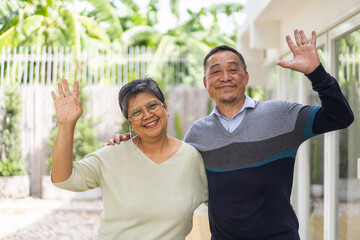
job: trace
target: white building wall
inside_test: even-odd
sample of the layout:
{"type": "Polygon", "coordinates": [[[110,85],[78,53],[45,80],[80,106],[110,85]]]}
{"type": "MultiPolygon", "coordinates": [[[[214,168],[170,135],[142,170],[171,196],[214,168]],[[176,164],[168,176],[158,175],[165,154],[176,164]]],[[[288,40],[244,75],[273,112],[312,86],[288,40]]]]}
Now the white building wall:
{"type": "Polygon", "coordinates": [[[239,51],[243,54],[247,63],[250,76],[249,86],[263,85],[267,84],[271,69],[275,61],[289,53],[289,49],[285,40],[286,35],[293,36],[293,29],[303,29],[309,38],[312,30],[315,30],[319,36],[328,29],[344,21],[360,11],[360,0],[344,0],[340,1],[336,0],[249,0],[247,3],[247,19],[244,24],[239,27],[238,46],[239,51]]]}

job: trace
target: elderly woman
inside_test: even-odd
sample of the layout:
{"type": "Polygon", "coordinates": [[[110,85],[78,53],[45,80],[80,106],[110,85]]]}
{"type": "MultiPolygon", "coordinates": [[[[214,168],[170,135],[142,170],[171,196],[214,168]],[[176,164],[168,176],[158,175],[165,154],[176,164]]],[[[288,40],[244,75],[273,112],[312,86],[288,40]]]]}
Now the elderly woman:
{"type": "Polygon", "coordinates": [[[101,215],[99,225],[94,239],[152,239],[156,240],[165,239],[184,239],[191,232],[193,212],[208,197],[206,177],[202,158],[196,149],[185,143],[167,135],[168,114],[164,97],[160,89],[154,80],[149,78],[135,80],[124,85],[119,92],[119,103],[122,112],[137,136],[119,145],[105,147],[86,156],[80,162],[73,162],[72,154],[73,148],[73,136],[76,123],[82,113],[82,106],[78,99],[79,85],[76,81],[72,95],[66,80],[58,84],[59,97],[53,92],[51,93],[55,104],[59,127],[55,145],[53,150],[51,174],[54,185],[60,188],[72,191],[83,191],[99,187],[102,191],[104,209],[101,215]]]}

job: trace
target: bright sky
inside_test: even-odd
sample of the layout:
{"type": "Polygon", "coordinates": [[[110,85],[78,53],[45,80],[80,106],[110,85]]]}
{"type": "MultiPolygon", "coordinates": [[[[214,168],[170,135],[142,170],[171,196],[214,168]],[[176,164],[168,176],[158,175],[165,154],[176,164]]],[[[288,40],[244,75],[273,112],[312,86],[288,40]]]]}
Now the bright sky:
{"type": "MultiPolygon", "coordinates": [[[[159,0],[159,4],[158,19],[159,23],[156,27],[159,31],[164,32],[167,30],[176,26],[176,18],[171,13],[170,4],[170,0],[159,0]]],[[[206,7],[212,4],[221,2],[218,0],[179,0],[180,16],[180,21],[182,22],[188,19],[187,8],[195,12],[199,11],[202,7],[206,7]]],[[[234,31],[235,26],[227,21],[226,16],[218,16],[218,21],[220,25],[224,32],[229,33],[230,31],[234,31]]],[[[149,0],[134,0],[140,7],[144,9],[148,4],[149,0]]],[[[239,24],[245,19],[245,14],[241,13],[236,13],[234,16],[239,24]]],[[[246,0],[224,0],[223,3],[241,3],[246,5],[246,0]]],[[[209,22],[211,25],[212,19],[210,16],[210,19],[204,19],[206,18],[201,19],[202,23],[206,26],[206,22],[209,22]]]]}

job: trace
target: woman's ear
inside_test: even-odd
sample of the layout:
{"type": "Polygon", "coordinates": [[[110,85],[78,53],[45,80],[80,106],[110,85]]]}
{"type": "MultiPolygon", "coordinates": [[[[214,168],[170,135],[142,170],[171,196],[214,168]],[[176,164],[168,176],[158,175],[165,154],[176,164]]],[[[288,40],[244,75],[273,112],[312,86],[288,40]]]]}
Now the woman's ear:
{"type": "Polygon", "coordinates": [[[167,117],[169,117],[168,109],[167,106],[166,102],[162,103],[164,104],[164,106],[166,113],[167,117]]]}

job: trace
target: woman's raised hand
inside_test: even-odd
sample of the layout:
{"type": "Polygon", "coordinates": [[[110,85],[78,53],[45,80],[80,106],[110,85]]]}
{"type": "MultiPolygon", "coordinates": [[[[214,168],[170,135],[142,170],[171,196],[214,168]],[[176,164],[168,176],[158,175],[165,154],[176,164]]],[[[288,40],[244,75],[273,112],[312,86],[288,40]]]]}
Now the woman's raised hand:
{"type": "Polygon", "coordinates": [[[59,98],[52,90],[51,94],[55,104],[56,112],[59,124],[63,123],[68,124],[74,124],[74,126],[81,115],[83,111],[81,103],[78,98],[79,94],[79,82],[75,81],[73,91],[71,95],[69,87],[68,81],[64,79],[62,84],[58,82],[58,86],[59,98]]]}

